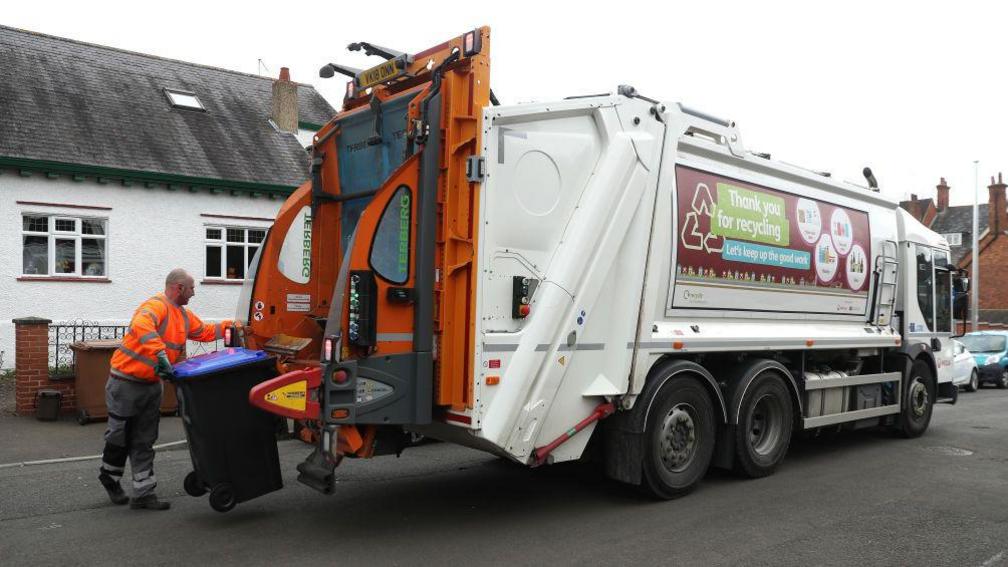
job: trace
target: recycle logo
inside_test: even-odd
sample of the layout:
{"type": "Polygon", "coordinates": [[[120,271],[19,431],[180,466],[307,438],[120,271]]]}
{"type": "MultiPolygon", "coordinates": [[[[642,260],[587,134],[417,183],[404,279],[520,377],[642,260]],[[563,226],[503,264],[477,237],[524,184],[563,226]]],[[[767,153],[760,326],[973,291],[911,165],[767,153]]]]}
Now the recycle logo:
{"type": "Polygon", "coordinates": [[[724,240],[722,236],[716,235],[712,232],[714,201],[707,185],[703,183],[698,183],[691,206],[692,211],[686,214],[680,237],[683,246],[688,249],[695,250],[706,250],[707,254],[722,251],[724,240]]]}

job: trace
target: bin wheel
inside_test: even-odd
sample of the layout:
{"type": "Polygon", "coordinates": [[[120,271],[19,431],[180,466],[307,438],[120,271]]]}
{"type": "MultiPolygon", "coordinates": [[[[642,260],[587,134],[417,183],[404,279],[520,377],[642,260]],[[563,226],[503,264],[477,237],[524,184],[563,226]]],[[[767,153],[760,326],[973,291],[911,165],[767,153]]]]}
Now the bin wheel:
{"type": "Polygon", "coordinates": [[[86,425],[90,422],[90,417],[87,411],[82,409],[77,412],[77,421],[79,425],[86,425]]]}
{"type": "Polygon", "coordinates": [[[226,512],[234,508],[236,504],[235,496],[231,485],[227,483],[223,483],[214,487],[210,492],[209,501],[212,508],[219,512],[226,512]]]}
{"type": "Polygon", "coordinates": [[[207,493],[207,489],[206,488],[199,479],[195,471],[191,471],[184,477],[183,488],[187,494],[194,497],[199,497],[207,493]]]}

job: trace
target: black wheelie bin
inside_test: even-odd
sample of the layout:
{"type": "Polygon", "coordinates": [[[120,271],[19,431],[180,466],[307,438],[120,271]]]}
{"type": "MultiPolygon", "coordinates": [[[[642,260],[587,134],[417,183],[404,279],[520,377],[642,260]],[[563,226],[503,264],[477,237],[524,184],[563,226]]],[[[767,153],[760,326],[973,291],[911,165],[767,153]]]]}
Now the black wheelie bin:
{"type": "Polygon", "coordinates": [[[184,478],[184,490],[195,498],[210,491],[209,501],[212,508],[220,512],[229,511],[237,504],[279,489],[283,486],[276,441],[276,416],[254,407],[248,401],[249,392],[256,384],[277,376],[275,359],[264,352],[237,348],[227,348],[219,351],[193,357],[174,366],[179,405],[194,470],[184,478]]]}

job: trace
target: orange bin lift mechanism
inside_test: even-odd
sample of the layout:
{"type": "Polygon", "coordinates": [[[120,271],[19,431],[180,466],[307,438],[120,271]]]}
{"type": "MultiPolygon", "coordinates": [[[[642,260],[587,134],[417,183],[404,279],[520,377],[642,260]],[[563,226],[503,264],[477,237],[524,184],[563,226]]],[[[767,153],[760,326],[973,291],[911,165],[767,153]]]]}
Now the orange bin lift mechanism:
{"type": "MultiPolygon", "coordinates": [[[[436,233],[434,301],[434,330],[436,347],[434,404],[462,411],[473,406],[473,360],[475,349],[475,295],[476,273],[473,265],[477,243],[479,208],[479,187],[466,178],[466,163],[469,156],[479,155],[481,146],[482,111],[490,102],[489,69],[489,28],[477,30],[482,36],[481,52],[447,66],[441,82],[442,108],[440,124],[431,124],[430,136],[441,135],[441,151],[436,200],[436,233]]],[[[417,188],[420,153],[406,161],[386,182],[360,218],[351,263],[352,269],[368,269],[368,256],[375,229],[390,195],[402,184],[417,188]]],[[[378,333],[397,335],[412,332],[412,307],[393,304],[386,299],[388,284],[378,279],[379,310],[378,333]]],[[[409,106],[410,130],[421,117],[422,102],[432,90],[430,82],[414,94],[419,81],[407,80],[374,88],[373,95],[383,100],[402,94],[413,97],[409,106]]],[[[430,59],[436,66],[456,48],[463,49],[460,37],[414,56],[410,72],[423,70],[430,59]]],[[[412,350],[409,341],[379,341],[374,354],[389,354],[412,350]]],[[[346,101],[345,108],[351,111],[368,103],[368,98],[363,96],[346,101]]],[[[413,198],[411,242],[415,242],[418,198],[413,198]]],[[[414,286],[417,275],[413,267],[407,286],[414,286]]],[[[345,315],[342,323],[344,330],[349,322],[345,315]]]]}
{"type": "MultiPolygon", "coordinates": [[[[479,209],[479,186],[466,180],[467,157],[481,154],[482,110],[490,104],[489,66],[490,28],[476,30],[481,36],[481,51],[446,66],[440,88],[442,105],[440,124],[431,124],[429,136],[440,136],[441,150],[436,195],[433,326],[435,341],[434,404],[461,411],[473,406],[473,360],[475,348],[475,295],[476,275],[473,263],[477,244],[479,209]]],[[[297,355],[297,359],[319,358],[323,332],[311,317],[327,317],[344,252],[340,245],[342,203],[321,200],[312,212],[310,280],[302,284],[285,277],[272,262],[263,261],[253,291],[252,302],[264,302],[264,316],[258,321],[250,314],[250,347],[261,348],[271,337],[280,333],[313,339],[311,345],[297,355]],[[287,294],[311,294],[310,312],[287,312],[287,294]]],[[[383,101],[402,96],[410,97],[407,129],[412,131],[421,115],[422,102],[432,89],[429,60],[435,68],[456,49],[463,50],[463,35],[415,55],[406,73],[412,77],[372,87],[371,92],[344,101],[344,111],[317,133],[312,157],[320,164],[321,193],[335,198],[341,195],[338,156],[340,128],[336,121],[353,113],[366,111],[373,96],[383,101]]],[[[370,269],[369,254],[377,224],[391,195],[403,184],[413,189],[410,275],[404,287],[415,287],[418,187],[421,152],[409,158],[387,179],[358,219],[356,242],[349,258],[350,269],[370,269]]],[[[413,305],[389,302],[386,294],[390,284],[378,278],[378,336],[397,336],[397,340],[379,341],[371,353],[343,343],[343,358],[409,352],[414,345],[401,337],[413,332],[413,305]]],[[[296,190],[279,211],[261,258],[278,259],[284,238],[293,223],[298,222],[305,207],[312,207],[312,184],[311,179],[296,190]]],[[[339,439],[341,451],[367,456],[374,433],[373,426],[342,426],[339,439]]],[[[305,419],[319,419],[318,404],[307,405],[305,419]]],[[[348,312],[344,308],[341,326],[344,337],[348,326],[348,312]]],[[[293,360],[286,367],[298,366],[293,360]]]]}
{"type": "Polygon", "coordinates": [[[478,56],[463,61],[460,66],[444,76],[442,84],[443,102],[441,132],[443,143],[442,169],[439,176],[437,207],[437,248],[435,254],[435,267],[440,277],[435,284],[435,332],[439,339],[435,386],[436,404],[462,410],[473,406],[473,363],[475,347],[476,272],[474,262],[477,243],[479,212],[479,186],[469,182],[466,175],[467,157],[481,154],[482,111],[489,103],[489,30],[484,27],[482,51],[478,56]]]}

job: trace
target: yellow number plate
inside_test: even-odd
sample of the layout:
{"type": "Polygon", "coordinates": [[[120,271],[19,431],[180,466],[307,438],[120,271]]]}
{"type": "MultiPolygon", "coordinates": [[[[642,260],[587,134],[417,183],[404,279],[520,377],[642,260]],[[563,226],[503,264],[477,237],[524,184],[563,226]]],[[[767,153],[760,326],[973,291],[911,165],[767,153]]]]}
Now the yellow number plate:
{"type": "Polygon", "coordinates": [[[402,70],[397,67],[397,60],[393,59],[361,72],[357,77],[358,87],[362,89],[391,80],[401,74],[402,70]]]}

